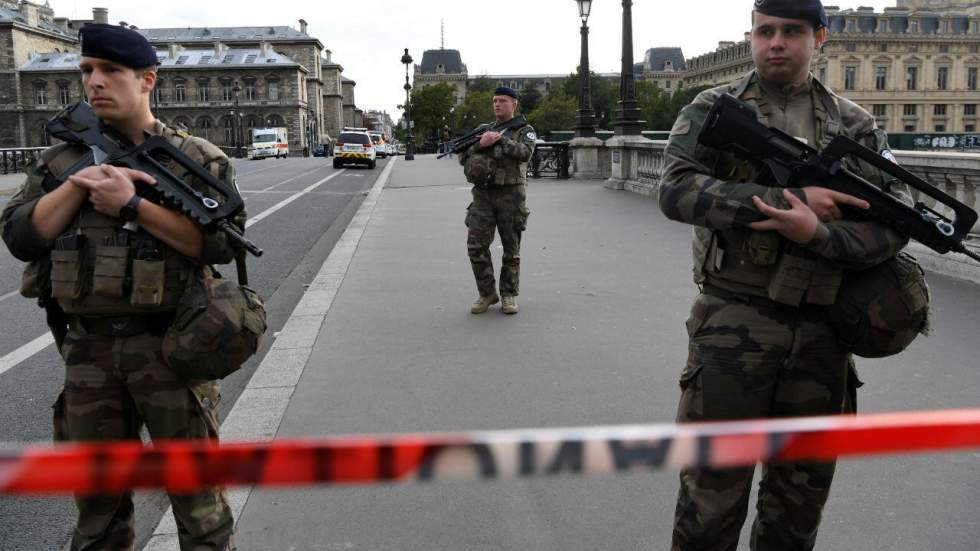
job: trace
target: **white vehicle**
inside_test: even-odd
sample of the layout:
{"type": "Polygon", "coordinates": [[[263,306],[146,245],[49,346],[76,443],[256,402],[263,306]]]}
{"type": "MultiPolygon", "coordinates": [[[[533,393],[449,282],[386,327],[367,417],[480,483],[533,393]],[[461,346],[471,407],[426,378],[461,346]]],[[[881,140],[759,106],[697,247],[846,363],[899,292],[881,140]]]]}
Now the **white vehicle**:
{"type": "Polygon", "coordinates": [[[373,170],[376,165],[377,152],[372,138],[365,128],[345,127],[343,132],[337,138],[334,151],[333,168],[340,168],[346,164],[362,164],[373,170]]]}
{"type": "Polygon", "coordinates": [[[252,130],[252,144],[249,149],[248,159],[261,159],[269,157],[281,158],[285,158],[289,156],[289,147],[286,127],[277,127],[273,128],[256,128],[252,130]]]}

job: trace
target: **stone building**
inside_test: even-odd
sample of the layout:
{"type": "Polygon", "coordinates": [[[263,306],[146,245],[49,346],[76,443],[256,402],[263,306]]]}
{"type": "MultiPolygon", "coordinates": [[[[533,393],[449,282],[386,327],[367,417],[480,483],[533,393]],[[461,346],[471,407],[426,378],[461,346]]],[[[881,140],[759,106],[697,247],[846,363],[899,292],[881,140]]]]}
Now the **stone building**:
{"type": "MultiPolygon", "coordinates": [[[[250,142],[250,128],[265,126],[287,127],[292,154],[302,154],[307,147],[333,139],[344,125],[345,104],[355,112],[353,88],[345,94],[341,66],[319,40],[308,35],[306,21],[299,20],[300,30],[282,26],[137,29],[158,49],[158,84],[150,100],[155,114],[165,122],[180,125],[192,133],[229,148],[250,142]]],[[[48,119],[64,106],[83,98],[78,69],[77,30],[91,22],[108,23],[107,9],[93,9],[93,19],[73,21],[55,17],[52,9],[25,1],[0,0],[0,147],[43,146],[50,142],[42,128],[48,119]]]]}
{"type": "MultiPolygon", "coordinates": [[[[875,116],[880,126],[889,132],[931,133],[938,132],[976,133],[980,124],[977,113],[980,102],[980,3],[976,0],[899,0],[897,6],[877,13],[871,8],[843,9],[827,6],[831,34],[813,68],[818,78],[834,90],[861,105],[875,116]]],[[[712,86],[728,82],[752,68],[749,38],[746,34],[745,41],[721,43],[718,50],[690,59],[684,86],[712,86]]]]}

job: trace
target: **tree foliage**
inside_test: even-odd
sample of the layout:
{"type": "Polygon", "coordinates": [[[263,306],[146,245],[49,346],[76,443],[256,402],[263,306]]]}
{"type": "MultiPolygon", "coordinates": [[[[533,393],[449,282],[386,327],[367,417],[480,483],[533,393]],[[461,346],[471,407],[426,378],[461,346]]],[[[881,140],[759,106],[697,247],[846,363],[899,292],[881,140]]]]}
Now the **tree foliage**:
{"type": "Polygon", "coordinates": [[[519,95],[519,111],[525,115],[528,115],[534,111],[540,104],[542,99],[542,95],[536,87],[531,86],[524,89],[519,95]]]}
{"type": "Polygon", "coordinates": [[[494,116],[492,104],[492,90],[488,91],[476,91],[470,90],[462,104],[456,107],[455,111],[456,117],[456,123],[455,128],[458,129],[458,133],[465,133],[479,125],[490,122],[494,120],[494,116]]]}
{"type": "Polygon", "coordinates": [[[555,130],[568,130],[574,127],[577,106],[577,101],[575,97],[571,97],[561,94],[551,94],[541,102],[537,108],[528,115],[529,122],[540,136],[544,136],[555,130]]]}
{"type": "MultiPolygon", "coordinates": [[[[591,71],[590,75],[591,95],[591,101],[597,124],[600,129],[610,130],[613,126],[620,91],[618,82],[613,82],[591,71]]],[[[576,99],[576,107],[579,90],[579,75],[577,72],[569,75],[562,85],[560,90],[562,94],[576,99]]]]}
{"type": "Polygon", "coordinates": [[[453,104],[455,89],[447,83],[438,83],[434,85],[414,89],[411,94],[411,117],[415,124],[414,133],[417,141],[421,142],[425,138],[433,136],[449,121],[448,117],[453,104]]]}

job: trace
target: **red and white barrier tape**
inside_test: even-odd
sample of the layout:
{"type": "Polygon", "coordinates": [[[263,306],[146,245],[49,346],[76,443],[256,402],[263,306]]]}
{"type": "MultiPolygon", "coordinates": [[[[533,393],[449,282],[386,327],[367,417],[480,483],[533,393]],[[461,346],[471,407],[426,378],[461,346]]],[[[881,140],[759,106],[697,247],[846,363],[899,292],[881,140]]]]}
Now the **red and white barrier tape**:
{"type": "Polygon", "coordinates": [[[321,439],[213,444],[207,442],[169,441],[146,447],[139,442],[61,445],[0,452],[0,494],[115,493],[131,488],[165,488],[174,492],[190,492],[209,485],[256,485],[265,486],[369,484],[384,482],[412,482],[617,473],[688,467],[720,468],[751,465],[759,461],[828,460],[840,457],[980,448],[980,409],[727,422],[421,434],[331,437],[321,439]]]}

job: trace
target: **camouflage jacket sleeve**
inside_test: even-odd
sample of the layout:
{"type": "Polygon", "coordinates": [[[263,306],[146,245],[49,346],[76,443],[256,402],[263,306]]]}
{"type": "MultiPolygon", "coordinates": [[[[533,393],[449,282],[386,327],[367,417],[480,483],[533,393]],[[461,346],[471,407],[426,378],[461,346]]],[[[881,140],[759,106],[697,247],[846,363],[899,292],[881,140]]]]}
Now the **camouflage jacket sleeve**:
{"type": "MultiPolygon", "coordinates": [[[[833,261],[846,268],[857,269],[872,267],[889,258],[906,246],[908,238],[893,229],[875,221],[842,219],[819,225],[813,239],[806,247],[820,255],[833,261]]],[[[880,155],[889,150],[887,136],[883,130],[877,128],[873,118],[865,111],[850,101],[840,98],[841,115],[847,135],[880,155]]],[[[885,184],[887,175],[868,164],[862,162],[852,168],[868,180],[881,187],[885,184]]],[[[889,185],[886,189],[905,203],[912,204],[905,185],[889,185]]]]}
{"type": "Polygon", "coordinates": [[[504,136],[496,143],[492,147],[492,155],[497,159],[507,158],[523,162],[529,161],[534,151],[536,135],[532,126],[526,125],[518,130],[513,138],[504,136]]]}
{"type": "MultiPolygon", "coordinates": [[[[711,91],[706,91],[682,110],[672,129],[666,152],[667,163],[659,200],[662,211],[671,219],[716,230],[725,230],[744,226],[766,218],[753,206],[752,197],[757,195],[768,204],[784,209],[789,207],[782,195],[782,189],[751,182],[742,182],[716,177],[714,173],[722,153],[697,143],[697,137],[713,100],[711,91]]],[[[878,223],[869,221],[842,220],[819,224],[815,237],[806,247],[844,267],[860,268],[874,265],[891,256],[905,245],[905,240],[895,232],[878,223]]],[[[873,121],[846,124],[854,119],[853,114],[842,111],[846,126],[854,128],[850,134],[869,147],[885,135],[873,127],[873,121]],[[861,124],[871,125],[865,129],[861,124]]],[[[801,188],[788,189],[805,203],[805,196],[801,188]]],[[[880,176],[870,178],[880,184],[880,176]]]]}
{"type": "MultiPolygon", "coordinates": [[[[218,231],[214,232],[203,232],[203,244],[201,254],[197,261],[199,265],[225,264],[233,261],[237,252],[237,245],[232,244],[223,232],[218,231]]],[[[234,169],[225,155],[215,147],[211,145],[208,149],[203,165],[215,176],[233,189],[237,189],[234,169]]],[[[240,232],[244,232],[246,213],[244,208],[231,222],[240,232]]],[[[195,182],[196,187],[208,193],[209,189],[199,182],[195,182]]],[[[211,193],[213,198],[220,199],[216,194],[211,193]]]]}
{"type": "MultiPolygon", "coordinates": [[[[715,177],[714,172],[721,155],[719,151],[700,145],[696,140],[713,100],[712,89],[699,95],[693,102],[682,109],[671,131],[665,154],[667,163],[659,196],[659,204],[662,211],[670,219],[715,230],[725,230],[741,227],[766,218],[754,206],[752,196],[758,196],[769,204],[784,208],[789,207],[779,189],[759,184],[715,177]]],[[[804,199],[802,191],[794,190],[800,198],[804,199]]]]}
{"type": "Polygon", "coordinates": [[[39,236],[32,221],[34,210],[38,202],[44,193],[42,185],[49,173],[43,162],[39,160],[26,167],[26,178],[25,182],[6,206],[0,216],[0,224],[3,239],[13,256],[25,262],[35,260],[47,254],[52,244],[39,236]]]}

